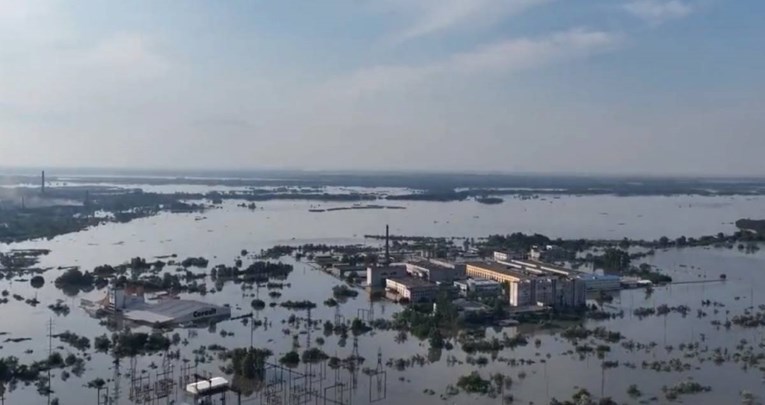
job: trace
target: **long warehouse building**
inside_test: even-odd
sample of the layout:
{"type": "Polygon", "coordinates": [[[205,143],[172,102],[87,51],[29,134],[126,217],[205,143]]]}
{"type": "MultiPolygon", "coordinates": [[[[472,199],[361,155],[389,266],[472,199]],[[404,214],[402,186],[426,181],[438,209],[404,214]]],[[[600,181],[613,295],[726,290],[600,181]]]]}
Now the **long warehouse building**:
{"type": "Polygon", "coordinates": [[[574,277],[569,277],[562,275],[548,274],[544,272],[519,266],[518,267],[494,262],[473,262],[466,265],[467,276],[492,280],[508,285],[509,305],[518,307],[538,305],[557,307],[579,307],[586,304],[586,287],[584,281],[574,277]]]}

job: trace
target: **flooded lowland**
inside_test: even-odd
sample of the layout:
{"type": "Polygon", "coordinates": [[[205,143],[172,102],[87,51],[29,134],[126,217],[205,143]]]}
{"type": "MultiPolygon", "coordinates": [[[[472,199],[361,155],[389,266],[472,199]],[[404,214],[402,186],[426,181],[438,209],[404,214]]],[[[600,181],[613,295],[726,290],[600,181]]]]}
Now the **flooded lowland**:
{"type": "MultiPolygon", "coordinates": [[[[349,284],[354,293],[335,294],[334,288],[348,283],[320,269],[312,258],[321,254],[262,255],[275,245],[369,245],[379,253],[383,241],[364,237],[382,234],[388,224],[392,234],[452,238],[481,238],[492,234],[535,233],[563,239],[658,239],[734,233],[739,218],[765,218],[765,196],[588,196],[548,195],[535,198],[507,198],[493,205],[474,201],[386,201],[382,206],[355,210],[352,202],[278,199],[272,201],[198,200],[199,209],[180,212],[162,210],[128,220],[88,224],[83,229],[49,238],[0,244],[4,257],[26,258],[29,263],[3,263],[0,331],[2,395],[6,404],[139,404],[183,403],[186,384],[202,377],[221,376],[235,382],[239,393],[228,392],[226,403],[331,403],[335,404],[394,403],[534,403],[609,398],[618,403],[664,403],[675,401],[698,404],[761,403],[765,398],[765,252],[733,246],[670,247],[636,259],[671,276],[673,283],[645,289],[620,290],[609,297],[588,297],[598,316],[579,321],[563,320],[464,329],[436,338],[393,327],[408,307],[370,294],[357,283],[349,284]],[[162,286],[180,286],[178,297],[230,308],[231,318],[204,327],[190,326],[158,330],[126,323],[115,316],[93,316],[82,303],[102,301],[112,286],[86,283],[83,288],[68,288],[58,279],[75,268],[90,272],[102,265],[112,283],[150,279],[162,286]],[[255,375],[246,375],[243,357],[260,364],[255,375]],[[258,264],[267,262],[287,265],[271,272],[258,264]],[[186,258],[204,258],[206,263],[185,262],[186,258]]],[[[147,296],[164,293],[144,281],[147,296]]],[[[188,192],[207,191],[198,186],[188,192]]]]}

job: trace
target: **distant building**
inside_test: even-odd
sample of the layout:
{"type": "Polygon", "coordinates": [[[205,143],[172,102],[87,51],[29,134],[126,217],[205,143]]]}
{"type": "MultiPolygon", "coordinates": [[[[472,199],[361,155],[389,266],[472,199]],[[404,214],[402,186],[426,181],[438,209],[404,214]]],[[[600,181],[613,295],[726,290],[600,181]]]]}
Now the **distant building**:
{"type": "Polygon", "coordinates": [[[503,262],[513,260],[522,260],[526,259],[526,254],[522,252],[514,251],[494,251],[493,256],[494,260],[503,262]]]}
{"type": "Polygon", "coordinates": [[[621,283],[621,279],[619,276],[611,275],[587,274],[582,274],[577,277],[584,282],[586,286],[586,290],[590,292],[619,290],[622,286],[621,283]]]}
{"type": "Polygon", "coordinates": [[[530,260],[534,260],[539,261],[546,262],[563,261],[568,259],[570,254],[567,250],[555,245],[548,245],[546,246],[533,246],[529,252],[528,256],[530,260]]]}
{"type": "Polygon", "coordinates": [[[404,277],[400,278],[388,278],[386,281],[386,290],[396,293],[399,296],[407,299],[411,302],[432,301],[437,298],[439,291],[439,286],[434,283],[415,277],[404,277]]]}
{"type": "Polygon", "coordinates": [[[231,316],[231,308],[224,306],[219,306],[203,302],[190,300],[183,300],[171,297],[151,302],[147,302],[143,294],[136,294],[127,292],[123,289],[113,289],[108,292],[106,297],[99,302],[102,308],[110,312],[120,313],[126,319],[138,323],[156,326],[173,326],[208,322],[225,319],[231,316]]]}
{"type": "Polygon", "coordinates": [[[496,296],[500,294],[502,290],[502,287],[500,283],[496,281],[485,279],[476,279],[471,278],[463,280],[455,281],[454,285],[459,291],[461,295],[465,296],[470,293],[485,297],[496,296]]]}
{"type": "Polygon", "coordinates": [[[569,275],[546,271],[533,267],[528,268],[514,263],[506,264],[491,262],[474,262],[467,265],[467,272],[468,276],[493,280],[499,283],[506,283],[509,287],[509,295],[508,299],[511,306],[527,306],[540,305],[558,307],[574,307],[583,306],[586,301],[586,289],[585,282],[569,275]]]}
{"type": "Polygon", "coordinates": [[[558,278],[556,281],[556,292],[555,301],[551,306],[566,307],[580,307],[586,305],[586,283],[582,280],[575,278],[558,278]]]}
{"type": "Polygon", "coordinates": [[[577,276],[581,273],[571,269],[543,262],[535,259],[521,260],[514,259],[502,264],[506,264],[516,268],[522,268],[528,271],[538,274],[571,277],[577,276]]]}
{"type": "Polygon", "coordinates": [[[336,262],[337,260],[334,256],[330,255],[315,255],[313,261],[318,265],[323,267],[327,267],[330,266],[336,262]]]}
{"type": "Polygon", "coordinates": [[[414,277],[416,277],[436,283],[447,283],[451,284],[453,281],[464,277],[464,272],[461,267],[443,261],[427,260],[415,260],[406,263],[407,272],[414,277]]]}
{"type": "Polygon", "coordinates": [[[653,284],[650,280],[646,280],[635,277],[620,277],[620,283],[621,287],[630,289],[631,288],[649,287],[653,284]]]}
{"type": "Polygon", "coordinates": [[[531,275],[521,269],[516,269],[512,267],[498,263],[492,262],[471,262],[466,264],[466,274],[470,277],[493,280],[499,283],[510,283],[529,278],[531,275]]]}
{"type": "Polygon", "coordinates": [[[328,272],[333,275],[340,278],[346,278],[352,276],[359,279],[363,279],[366,274],[366,266],[350,265],[338,264],[334,264],[334,265],[326,269],[328,272]]]}
{"type": "Polygon", "coordinates": [[[458,315],[460,318],[464,319],[468,317],[481,317],[488,316],[492,310],[485,305],[478,302],[470,301],[463,299],[457,299],[452,302],[457,309],[458,315]]]}
{"type": "Polygon", "coordinates": [[[466,261],[462,258],[455,258],[454,260],[438,259],[430,259],[429,261],[434,264],[452,268],[455,270],[455,279],[462,279],[466,277],[466,261]]]}
{"type": "Polygon", "coordinates": [[[390,278],[398,278],[407,277],[407,268],[403,265],[391,265],[389,266],[372,266],[368,267],[366,272],[367,278],[367,286],[374,288],[382,288],[386,286],[386,280],[390,278]]]}

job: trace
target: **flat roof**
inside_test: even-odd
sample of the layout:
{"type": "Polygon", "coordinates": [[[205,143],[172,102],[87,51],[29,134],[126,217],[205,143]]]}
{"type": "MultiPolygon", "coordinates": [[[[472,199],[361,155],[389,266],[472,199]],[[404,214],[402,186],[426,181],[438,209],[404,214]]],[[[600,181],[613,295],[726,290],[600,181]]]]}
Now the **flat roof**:
{"type": "Polygon", "coordinates": [[[451,271],[455,270],[451,267],[449,267],[439,264],[435,263],[425,260],[414,260],[406,263],[411,265],[423,268],[429,271],[451,271]]]}
{"type": "Polygon", "coordinates": [[[500,283],[496,281],[487,279],[476,278],[472,278],[467,280],[468,283],[471,283],[479,285],[500,285],[500,283]]]}
{"type": "Polygon", "coordinates": [[[454,305],[461,309],[469,312],[482,311],[487,311],[491,309],[489,307],[479,302],[471,301],[463,299],[458,299],[453,301],[454,305]]]}
{"type": "Polygon", "coordinates": [[[186,385],[186,391],[191,394],[196,395],[203,395],[212,391],[217,391],[224,390],[228,389],[229,383],[225,378],[219,377],[214,377],[208,380],[203,380],[193,383],[186,385]]]}
{"type": "Polygon", "coordinates": [[[429,287],[437,287],[437,285],[428,281],[415,277],[407,277],[405,278],[390,278],[386,280],[400,284],[401,284],[408,288],[429,287]]]}
{"type": "Polygon", "coordinates": [[[369,271],[388,271],[390,270],[403,271],[407,270],[405,265],[396,263],[397,264],[393,264],[386,266],[385,265],[379,266],[368,266],[367,269],[369,271]]]}
{"type": "Polygon", "coordinates": [[[481,268],[486,270],[495,272],[521,279],[528,279],[535,278],[533,274],[530,274],[519,269],[516,269],[499,263],[491,262],[470,262],[466,265],[481,268]]]}
{"type": "Polygon", "coordinates": [[[134,321],[150,323],[164,323],[173,322],[180,318],[198,311],[202,311],[212,308],[216,309],[216,315],[224,315],[230,312],[231,309],[212,304],[198,301],[175,299],[165,299],[155,303],[144,302],[126,309],[123,314],[126,318],[134,321]]]}
{"type": "Polygon", "coordinates": [[[583,273],[579,275],[579,278],[586,280],[614,280],[618,281],[622,278],[621,277],[617,275],[604,275],[587,273],[583,273]]]}
{"type": "Polygon", "coordinates": [[[511,260],[512,264],[513,263],[545,271],[556,271],[563,272],[569,274],[577,273],[575,270],[543,262],[535,260],[530,259],[526,260],[511,260]]]}
{"type": "Polygon", "coordinates": [[[174,318],[163,315],[146,310],[130,310],[123,312],[123,316],[127,319],[138,322],[142,322],[154,324],[155,323],[160,323],[160,324],[172,322],[174,318]]]}

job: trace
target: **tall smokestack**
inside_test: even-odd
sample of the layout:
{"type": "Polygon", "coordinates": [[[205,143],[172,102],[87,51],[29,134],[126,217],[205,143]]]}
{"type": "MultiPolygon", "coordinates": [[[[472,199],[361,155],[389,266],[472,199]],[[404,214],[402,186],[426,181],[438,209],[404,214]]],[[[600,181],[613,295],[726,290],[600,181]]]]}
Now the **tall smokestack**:
{"type": "Polygon", "coordinates": [[[386,266],[390,266],[390,259],[389,238],[389,227],[387,224],[386,227],[385,248],[385,262],[386,266]]]}
{"type": "Polygon", "coordinates": [[[42,171],[41,178],[41,194],[44,194],[45,192],[45,171],[42,171]]]}

